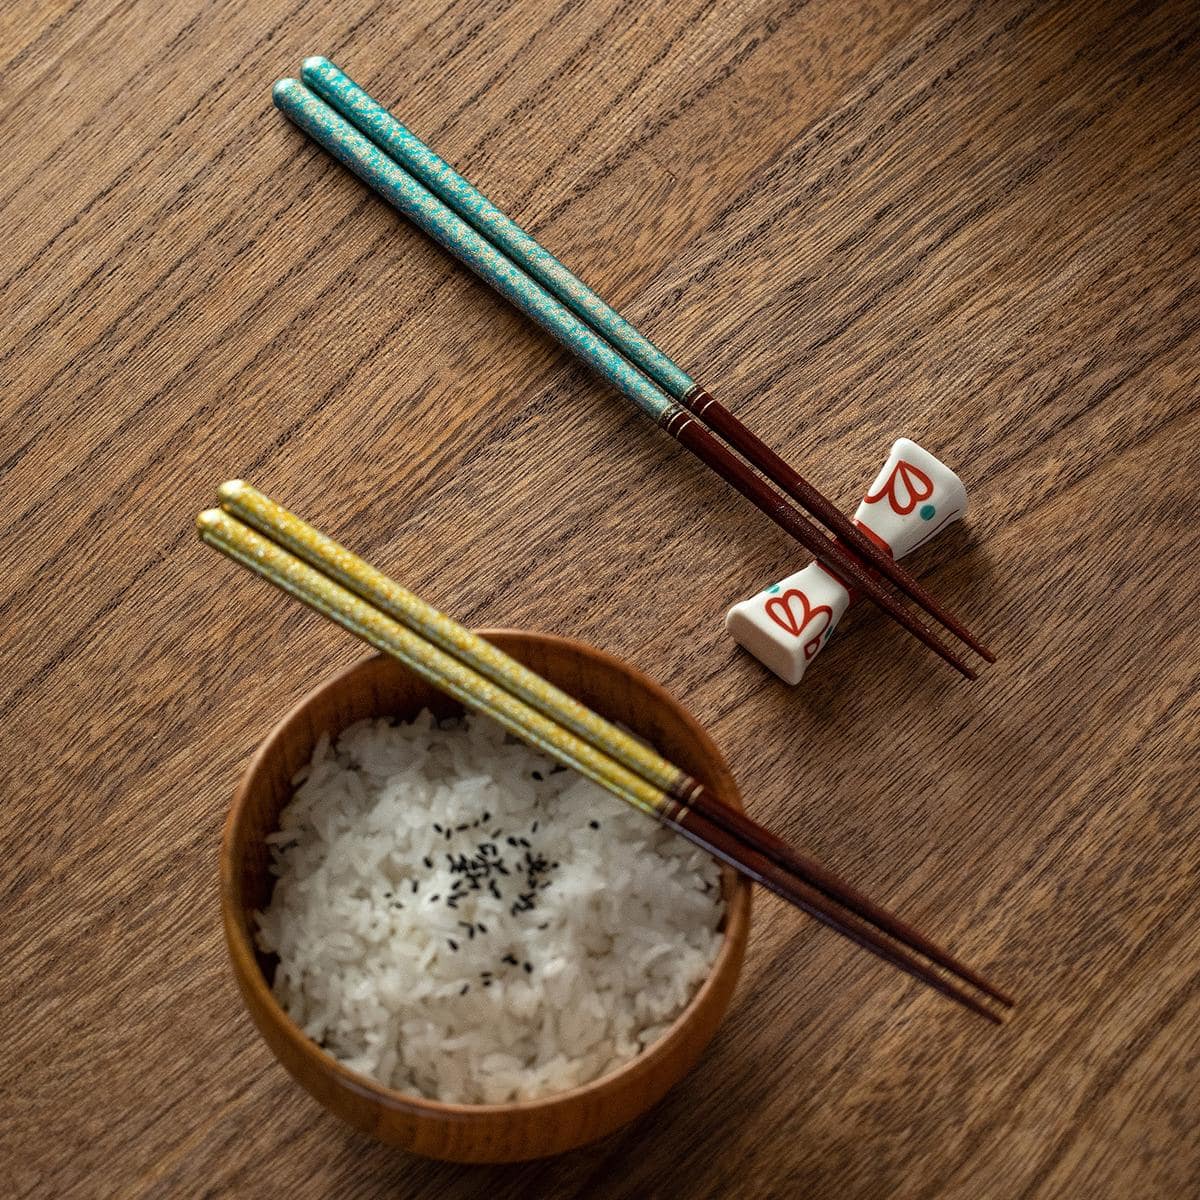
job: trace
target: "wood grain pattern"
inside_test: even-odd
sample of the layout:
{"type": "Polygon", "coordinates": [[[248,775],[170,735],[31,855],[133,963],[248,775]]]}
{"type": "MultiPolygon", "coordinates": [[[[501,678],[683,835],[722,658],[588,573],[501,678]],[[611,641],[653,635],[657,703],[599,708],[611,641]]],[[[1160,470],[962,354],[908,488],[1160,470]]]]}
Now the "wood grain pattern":
{"type": "Polygon", "coordinates": [[[0,1187],[13,1196],[339,1195],[673,1197],[1190,1196],[1200,1188],[1194,1097],[1200,1080],[1200,898],[1197,869],[1200,288],[1200,20],[1191,4],[1087,4],[562,0],[305,1],[49,0],[0,12],[3,242],[0,365],[0,811],[4,840],[0,1187]],[[686,701],[725,752],[751,810],[1019,993],[1019,1019],[997,1034],[763,897],[733,1009],[700,1067],[647,1117],[594,1148],[526,1167],[485,1170],[428,1163],[371,1145],[307,1100],[273,1061],[244,1016],[224,960],[216,901],[217,836],[238,772],[263,734],[292,701],[362,652],[350,639],[220,563],[195,543],[190,524],[220,479],[245,475],[465,622],[538,628],[584,639],[631,660],[686,701]],[[288,128],[269,105],[269,84],[314,51],[332,55],[651,335],[721,389],[721,399],[849,509],[895,434],[914,436],[962,473],[974,497],[972,518],[913,561],[937,593],[993,641],[1001,662],[968,686],[871,613],[858,613],[795,693],[775,683],[722,635],[725,606],[801,564],[786,538],[288,128]]]}

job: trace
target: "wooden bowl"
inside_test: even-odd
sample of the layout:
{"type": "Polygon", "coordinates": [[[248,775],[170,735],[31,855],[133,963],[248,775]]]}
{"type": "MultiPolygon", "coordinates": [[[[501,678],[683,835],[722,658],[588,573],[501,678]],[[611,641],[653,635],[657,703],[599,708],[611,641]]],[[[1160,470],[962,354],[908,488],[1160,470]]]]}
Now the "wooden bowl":
{"type": "MultiPolygon", "coordinates": [[[[223,923],[235,976],[251,1016],[272,1051],[296,1080],[333,1113],[378,1139],[430,1157],[459,1162],[511,1162],[552,1155],[602,1137],[646,1111],[697,1062],[725,1012],[741,968],[749,927],[750,883],[729,870],[724,871],[725,936],[710,973],[687,1008],[660,1039],[624,1066],[586,1085],[539,1100],[495,1105],[445,1104],[401,1093],[344,1067],[301,1032],[276,1001],[269,987],[275,961],[256,952],[252,936],[252,913],[267,906],[273,884],[265,835],[276,828],[279,811],[290,798],[292,775],[307,762],[322,732],[335,733],[362,718],[387,714],[409,720],[425,707],[445,716],[462,710],[387,655],[361,662],[314,690],[282,719],[256,753],[239,785],[224,833],[219,870],[223,923]]],[[[701,780],[727,803],[742,807],[736,786],[718,750],[696,721],[658,685],[617,659],[578,642],[535,633],[499,630],[482,632],[491,641],[580,700],[652,742],[663,754],[701,780]]]]}

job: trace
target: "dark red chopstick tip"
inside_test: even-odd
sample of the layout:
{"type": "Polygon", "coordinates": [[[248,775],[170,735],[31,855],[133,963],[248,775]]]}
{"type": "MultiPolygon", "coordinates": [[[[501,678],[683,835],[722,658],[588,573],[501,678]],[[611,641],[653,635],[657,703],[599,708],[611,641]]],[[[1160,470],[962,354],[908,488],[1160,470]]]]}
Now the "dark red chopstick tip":
{"type": "Polygon", "coordinates": [[[839,911],[827,896],[796,875],[759,853],[734,834],[693,809],[682,808],[674,816],[663,819],[665,824],[743,874],[859,946],[966,1008],[996,1024],[1003,1023],[996,1012],[929,963],[914,956],[909,947],[888,937],[850,911],[839,911]]]}
{"type": "Polygon", "coordinates": [[[995,655],[914,577],[891,556],[869,538],[825,496],[701,386],[697,385],[683,399],[683,404],[776,486],[830,530],[861,563],[872,568],[911,598],[919,607],[988,662],[996,662],[995,655]]]}
{"type": "Polygon", "coordinates": [[[964,662],[871,576],[863,565],[849,554],[841,545],[824,534],[747,465],[720,442],[695,418],[676,408],[661,424],[664,429],[752,502],[766,515],[803,545],[828,569],[851,583],[909,632],[967,678],[973,680],[978,677],[964,662]]]}
{"type": "Polygon", "coordinates": [[[694,813],[721,829],[751,851],[764,857],[795,878],[909,950],[919,952],[952,978],[969,985],[992,1000],[1007,1007],[1013,1007],[1016,1001],[986,978],[896,915],[881,907],[853,886],[747,815],[726,805],[694,780],[686,779],[679,793],[690,816],[681,819],[686,823],[694,813]]]}

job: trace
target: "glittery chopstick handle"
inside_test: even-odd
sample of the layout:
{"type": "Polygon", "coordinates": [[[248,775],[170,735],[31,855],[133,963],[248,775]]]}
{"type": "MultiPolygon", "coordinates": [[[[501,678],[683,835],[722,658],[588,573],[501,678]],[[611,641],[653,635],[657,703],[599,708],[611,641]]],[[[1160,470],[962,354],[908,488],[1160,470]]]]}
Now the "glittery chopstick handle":
{"type": "Polygon", "coordinates": [[[673,399],[512,261],[326,103],[293,78],[276,82],[272,97],[280,111],[396,209],[640,407],[650,418],[660,422],[678,407],[673,399]]]}
{"type": "Polygon", "coordinates": [[[438,196],[449,207],[535,279],[673,397],[680,400],[698,387],[693,379],[588,286],[333,63],[322,57],[310,57],[302,63],[302,81],[396,162],[438,196]]]}
{"type": "Polygon", "coordinates": [[[398,659],[417,675],[472,709],[490,716],[508,731],[583,774],[617,796],[654,817],[677,807],[671,798],[612,759],[411,630],[405,628],[354,593],[224,511],[217,509],[202,511],[196,522],[202,540],[378,649],[398,659]]]}
{"type": "Polygon", "coordinates": [[[686,797],[695,785],[690,777],[653,750],[494,646],[423,600],[244,481],[236,480],[224,483],[217,492],[222,508],[377,608],[595,746],[655,786],[679,798],[686,797]]]}

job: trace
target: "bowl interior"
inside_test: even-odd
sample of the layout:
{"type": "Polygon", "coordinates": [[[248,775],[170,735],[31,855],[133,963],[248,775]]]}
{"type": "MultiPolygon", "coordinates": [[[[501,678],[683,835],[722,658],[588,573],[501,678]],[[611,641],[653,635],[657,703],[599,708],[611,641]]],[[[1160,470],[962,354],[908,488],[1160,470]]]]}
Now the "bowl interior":
{"type": "MultiPolygon", "coordinates": [[[[292,776],[307,763],[321,734],[333,734],[366,717],[388,715],[408,720],[427,707],[441,718],[459,714],[462,707],[409,672],[394,659],[383,655],[366,659],[314,690],[278,724],[253,758],[239,789],[226,826],[222,857],[222,904],[228,942],[239,984],[256,1023],[285,1065],[321,1100],[353,1122],[385,1136],[369,1107],[356,1102],[364,1097],[392,1110],[460,1120],[475,1114],[548,1108],[574,1097],[588,1102],[633,1068],[643,1075],[682,1040],[692,1011],[714,1000],[705,993],[722,990],[722,1013],[743,955],[749,918],[749,884],[727,868],[722,873],[726,935],[706,982],[666,1034],[630,1063],[573,1091],[506,1105],[451,1105],[397,1092],[345,1068],[302,1034],[269,992],[276,960],[257,951],[253,936],[253,913],[268,905],[274,882],[265,836],[277,827],[279,812],[292,796],[292,776]],[[313,1087],[313,1072],[325,1077],[320,1087],[313,1087]],[[346,1112],[345,1093],[358,1098],[346,1112]]],[[[740,797],[718,751],[698,724],[657,685],[611,656],[566,639],[504,630],[483,632],[498,646],[592,708],[647,739],[669,759],[699,779],[725,801],[740,808],[740,797]]],[[[648,1104],[658,1098],[647,1085],[648,1104]]]]}

